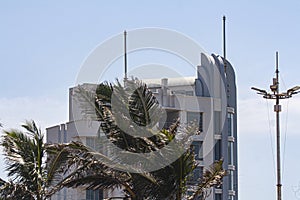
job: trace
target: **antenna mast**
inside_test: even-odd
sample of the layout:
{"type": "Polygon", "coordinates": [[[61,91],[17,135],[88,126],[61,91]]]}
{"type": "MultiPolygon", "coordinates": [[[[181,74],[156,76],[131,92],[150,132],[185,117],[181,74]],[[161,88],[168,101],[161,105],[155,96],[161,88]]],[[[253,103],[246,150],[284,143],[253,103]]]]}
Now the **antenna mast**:
{"type": "Polygon", "coordinates": [[[223,52],[224,64],[224,68],[226,74],[226,66],[227,68],[226,63],[226,18],[224,14],[223,19],[223,52]]]}
{"type": "Polygon", "coordinates": [[[124,34],[124,74],[125,72],[124,77],[124,83],[128,80],[127,73],[127,43],[126,39],[127,33],[125,29],[124,34]]]}
{"type": "MultiPolygon", "coordinates": [[[[224,70],[226,82],[226,90],[227,100],[230,96],[230,88],[228,82],[229,84],[227,73],[227,68],[226,51],[226,18],[224,14],[223,17],[223,56],[224,70]]],[[[228,101],[227,102],[228,104],[228,101]]]]}
{"type": "Polygon", "coordinates": [[[280,99],[285,99],[293,97],[291,96],[300,92],[300,86],[296,86],[292,88],[287,90],[286,92],[282,93],[279,92],[279,80],[278,59],[278,52],[276,52],[276,70],[275,72],[276,76],[277,77],[273,78],[273,83],[274,84],[270,85],[271,92],[267,92],[266,90],[260,89],[254,87],[250,88],[254,90],[259,94],[263,96],[263,98],[276,100],[276,102],[274,106],[274,111],[276,114],[276,138],[277,168],[277,185],[276,183],[277,191],[277,200],[282,200],[282,196],[281,189],[282,186],[281,181],[281,170],[280,149],[280,120],[279,115],[281,111],[280,99]]]}

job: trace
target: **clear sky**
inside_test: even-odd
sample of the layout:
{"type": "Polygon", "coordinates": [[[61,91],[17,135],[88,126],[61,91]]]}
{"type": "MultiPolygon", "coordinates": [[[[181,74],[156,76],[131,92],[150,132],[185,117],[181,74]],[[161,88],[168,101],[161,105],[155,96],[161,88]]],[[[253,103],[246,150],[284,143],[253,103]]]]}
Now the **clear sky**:
{"type": "MultiPolygon", "coordinates": [[[[227,57],[236,70],[238,91],[239,165],[239,194],[241,200],[266,199],[275,199],[275,188],[274,139],[274,123],[273,102],[267,102],[250,90],[251,85],[268,89],[274,74],[275,60],[275,52],[279,51],[282,90],[300,84],[300,68],[298,60],[300,49],[300,0],[275,1],[242,0],[238,1],[229,0],[209,1],[198,0],[142,1],[133,0],[125,1],[79,1],[73,0],[55,1],[28,1],[0,1],[0,60],[1,66],[0,103],[0,120],[3,124],[5,129],[16,128],[27,119],[34,119],[42,128],[66,122],[68,118],[68,88],[74,86],[77,75],[84,60],[94,48],[112,36],[127,30],[146,27],[157,27],[175,30],[192,38],[204,48],[206,52],[211,53],[222,54],[222,16],[227,15],[227,57]]],[[[300,133],[298,124],[300,113],[300,95],[283,102],[282,123],[283,190],[284,200],[300,199],[300,175],[299,171],[300,161],[300,133]]],[[[4,178],[3,165],[3,160],[1,164],[0,176],[4,178]]]]}

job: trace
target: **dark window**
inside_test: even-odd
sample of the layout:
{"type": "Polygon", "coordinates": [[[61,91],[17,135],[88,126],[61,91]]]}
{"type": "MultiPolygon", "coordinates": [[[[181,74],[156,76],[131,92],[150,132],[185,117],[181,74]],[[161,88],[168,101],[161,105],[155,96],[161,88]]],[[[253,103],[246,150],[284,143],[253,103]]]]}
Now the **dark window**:
{"type": "Polygon", "coordinates": [[[222,157],[222,141],[220,140],[216,140],[216,142],[214,148],[214,152],[215,160],[220,160],[222,157]]]}
{"type": "Polygon", "coordinates": [[[233,150],[234,143],[232,142],[228,142],[228,163],[229,165],[233,165],[234,163],[234,148],[233,150]]]}
{"type": "Polygon", "coordinates": [[[215,200],[222,200],[222,194],[215,194],[215,200]]]}
{"type": "Polygon", "coordinates": [[[203,130],[203,114],[202,112],[198,113],[200,112],[187,112],[187,120],[188,124],[197,124],[199,128],[198,130],[202,132],[203,130]]]}
{"type": "Polygon", "coordinates": [[[203,146],[202,148],[203,144],[203,141],[193,141],[191,145],[191,147],[193,151],[195,154],[195,159],[198,160],[203,160],[203,146]]]}
{"type": "Polygon", "coordinates": [[[228,128],[228,136],[234,136],[233,131],[234,131],[233,128],[233,113],[229,113],[227,114],[228,128]]]}
{"type": "Polygon", "coordinates": [[[202,178],[203,174],[203,167],[196,167],[193,171],[192,177],[190,178],[190,182],[195,183],[199,183],[201,178],[202,178]]]}
{"type": "Polygon", "coordinates": [[[214,133],[217,134],[221,134],[221,112],[219,111],[214,111],[214,133]]]}
{"type": "Polygon", "coordinates": [[[103,191],[101,190],[86,190],[86,200],[103,200],[103,191]]]}
{"type": "Polygon", "coordinates": [[[200,115],[199,119],[200,117],[199,122],[199,131],[201,131],[202,133],[203,129],[203,113],[200,113],[200,115]]]}

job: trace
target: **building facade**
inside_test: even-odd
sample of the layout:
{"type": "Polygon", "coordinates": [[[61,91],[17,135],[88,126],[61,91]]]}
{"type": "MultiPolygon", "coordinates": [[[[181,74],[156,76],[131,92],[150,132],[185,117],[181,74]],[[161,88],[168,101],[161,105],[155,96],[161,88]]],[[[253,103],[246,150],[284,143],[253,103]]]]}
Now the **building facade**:
{"type": "MultiPolygon", "coordinates": [[[[177,118],[180,118],[181,123],[189,123],[195,120],[199,126],[200,134],[193,136],[193,145],[198,166],[194,171],[193,177],[190,181],[191,184],[197,182],[202,175],[205,169],[209,167],[216,160],[223,159],[223,166],[227,173],[220,188],[213,188],[208,200],[238,200],[238,167],[237,144],[237,116],[235,75],[232,65],[227,61],[225,66],[223,57],[213,55],[201,54],[201,64],[196,68],[197,75],[193,77],[169,78],[147,80],[143,80],[152,92],[166,112],[166,120],[160,123],[160,127],[166,127],[177,118]]],[[[73,97],[73,92],[76,87],[69,90],[69,122],[59,125],[47,128],[47,142],[66,142],[79,139],[88,146],[95,148],[95,140],[99,126],[99,122],[84,119],[80,107],[73,97]]],[[[121,196],[120,191],[86,191],[80,188],[76,190],[65,189],[59,192],[53,199],[84,199],[91,200],[114,196],[121,196]]],[[[97,84],[84,84],[84,88],[95,89],[97,84]]]]}

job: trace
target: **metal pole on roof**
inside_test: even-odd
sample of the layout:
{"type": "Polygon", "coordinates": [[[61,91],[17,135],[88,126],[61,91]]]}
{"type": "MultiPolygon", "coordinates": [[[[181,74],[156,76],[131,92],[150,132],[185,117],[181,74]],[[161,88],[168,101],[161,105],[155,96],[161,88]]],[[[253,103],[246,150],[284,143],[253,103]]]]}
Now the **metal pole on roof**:
{"type": "Polygon", "coordinates": [[[125,29],[124,34],[124,82],[126,82],[128,78],[127,75],[127,43],[126,39],[127,33],[125,29]]]}
{"type": "Polygon", "coordinates": [[[224,68],[226,74],[226,18],[224,14],[223,19],[223,52],[224,64],[224,68]]]}

